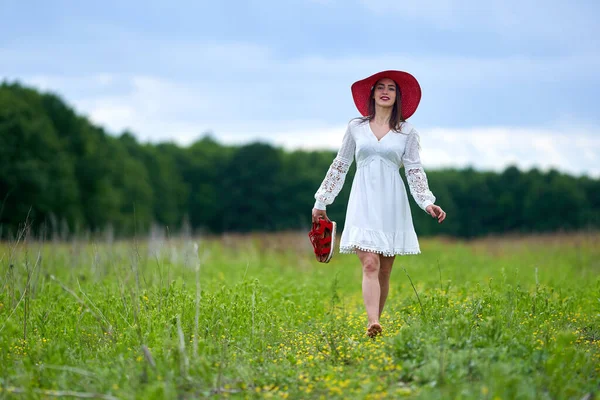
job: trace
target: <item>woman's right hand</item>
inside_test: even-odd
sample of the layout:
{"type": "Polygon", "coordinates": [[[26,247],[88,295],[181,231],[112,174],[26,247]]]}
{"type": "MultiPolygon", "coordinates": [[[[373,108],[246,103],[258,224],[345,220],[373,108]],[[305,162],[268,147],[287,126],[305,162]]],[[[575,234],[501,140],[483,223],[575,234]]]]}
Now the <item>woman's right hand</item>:
{"type": "Polygon", "coordinates": [[[325,210],[321,210],[314,208],[312,210],[312,222],[314,223],[318,223],[318,220],[321,218],[325,219],[326,221],[330,221],[326,214],[326,212],[325,210]]]}

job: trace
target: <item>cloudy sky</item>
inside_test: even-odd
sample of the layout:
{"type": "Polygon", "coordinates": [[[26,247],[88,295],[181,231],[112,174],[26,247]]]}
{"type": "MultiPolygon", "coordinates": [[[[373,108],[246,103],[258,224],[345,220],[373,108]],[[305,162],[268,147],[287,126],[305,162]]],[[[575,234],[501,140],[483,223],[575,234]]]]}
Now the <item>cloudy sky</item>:
{"type": "Polygon", "coordinates": [[[256,139],[291,148],[338,148],[348,120],[358,115],[350,94],[350,84],[385,68],[411,72],[422,85],[423,99],[411,122],[421,132],[424,162],[429,169],[449,166],[499,170],[512,163],[524,168],[555,168],[569,173],[600,176],[600,120],[598,94],[600,90],[600,5],[597,1],[469,0],[289,0],[171,1],[145,0],[86,2],[71,0],[0,0],[0,80],[16,81],[58,94],[79,112],[116,135],[129,128],[143,141],[174,141],[186,145],[208,132],[223,143],[246,143],[256,139]]]}

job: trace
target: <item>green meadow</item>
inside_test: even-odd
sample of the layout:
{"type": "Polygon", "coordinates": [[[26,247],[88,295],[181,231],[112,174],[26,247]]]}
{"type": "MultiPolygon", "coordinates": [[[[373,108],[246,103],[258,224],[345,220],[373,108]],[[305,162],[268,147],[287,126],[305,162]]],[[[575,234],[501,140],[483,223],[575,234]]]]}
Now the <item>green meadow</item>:
{"type": "Polygon", "coordinates": [[[383,335],[372,340],[365,335],[366,322],[361,293],[361,268],[356,256],[336,254],[328,265],[315,262],[306,234],[287,233],[279,235],[263,235],[186,238],[148,238],[119,242],[82,240],[66,242],[36,241],[22,237],[18,242],[0,243],[0,398],[192,399],[196,398],[361,399],[414,398],[425,399],[593,399],[600,388],[600,234],[486,238],[468,242],[441,238],[421,240],[422,255],[396,257],[388,300],[382,320],[383,335]]]}

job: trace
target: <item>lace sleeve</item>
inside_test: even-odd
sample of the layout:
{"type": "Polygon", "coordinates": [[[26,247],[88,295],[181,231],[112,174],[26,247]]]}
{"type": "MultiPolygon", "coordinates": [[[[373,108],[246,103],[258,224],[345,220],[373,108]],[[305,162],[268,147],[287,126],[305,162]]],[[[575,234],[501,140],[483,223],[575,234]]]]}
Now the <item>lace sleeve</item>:
{"type": "Polygon", "coordinates": [[[412,195],[419,207],[424,210],[430,205],[435,203],[436,198],[430,190],[428,186],[428,182],[426,174],[421,164],[420,155],[419,134],[414,128],[410,131],[402,159],[408,184],[412,195]]]}
{"type": "Polygon", "coordinates": [[[327,205],[331,205],[343,187],[346,175],[353,161],[355,149],[356,145],[349,125],[344,136],[341,146],[335,158],[330,166],[326,175],[322,183],[314,196],[316,200],[314,207],[321,210],[325,210],[327,205]]]}

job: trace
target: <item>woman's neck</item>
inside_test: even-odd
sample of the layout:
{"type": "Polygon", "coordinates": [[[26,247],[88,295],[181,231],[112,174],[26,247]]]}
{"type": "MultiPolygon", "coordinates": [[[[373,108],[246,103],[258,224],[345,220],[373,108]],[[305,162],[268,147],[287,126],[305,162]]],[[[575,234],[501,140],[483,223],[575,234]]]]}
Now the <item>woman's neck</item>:
{"type": "Polygon", "coordinates": [[[391,118],[392,113],[392,109],[389,107],[385,107],[377,106],[376,104],[375,114],[373,120],[377,125],[388,125],[391,118]]]}

